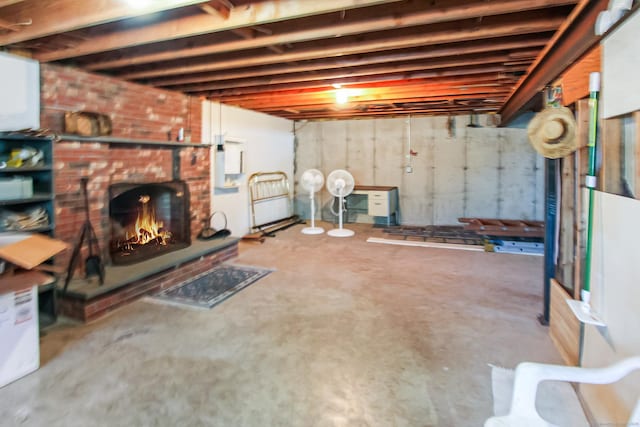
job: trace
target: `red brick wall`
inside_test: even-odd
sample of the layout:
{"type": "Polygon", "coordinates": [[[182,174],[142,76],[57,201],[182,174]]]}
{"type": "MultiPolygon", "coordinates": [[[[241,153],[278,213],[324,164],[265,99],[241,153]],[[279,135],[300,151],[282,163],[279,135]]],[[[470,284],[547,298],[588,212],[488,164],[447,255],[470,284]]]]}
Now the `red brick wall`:
{"type": "MultiPolygon", "coordinates": [[[[107,114],[112,118],[113,137],[166,141],[169,130],[175,138],[178,128],[192,126],[192,142],[200,141],[201,117],[201,101],[176,92],[160,90],[78,70],[74,68],[43,64],[41,71],[41,126],[62,134],[65,111],[91,111],[107,114]]],[[[105,257],[110,233],[108,213],[108,188],[110,184],[120,182],[160,182],[173,180],[173,146],[128,145],[67,141],[63,138],[54,145],[54,157],[56,205],[56,237],[74,245],[84,220],[83,201],[80,186],[80,177],[89,177],[90,216],[105,257]]],[[[180,155],[180,179],[186,181],[189,187],[191,204],[191,225],[192,239],[196,236],[210,212],[210,162],[208,146],[177,148],[180,155]]],[[[67,251],[66,256],[58,257],[57,262],[65,266],[71,251],[67,251]]]]}
{"type": "Polygon", "coordinates": [[[113,125],[113,137],[119,137],[167,141],[167,132],[171,131],[174,141],[179,128],[191,129],[191,139],[195,142],[201,140],[201,104],[199,99],[176,92],[157,89],[142,85],[127,82],[106,76],[84,72],[74,68],[43,64],[41,68],[41,126],[62,134],[65,111],[90,111],[110,115],[113,125]]]}

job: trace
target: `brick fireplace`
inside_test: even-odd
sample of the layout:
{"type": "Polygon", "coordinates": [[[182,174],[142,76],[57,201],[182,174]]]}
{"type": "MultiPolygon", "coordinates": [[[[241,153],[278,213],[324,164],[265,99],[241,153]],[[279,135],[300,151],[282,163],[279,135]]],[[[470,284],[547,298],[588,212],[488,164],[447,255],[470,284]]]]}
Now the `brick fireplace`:
{"type": "MultiPolygon", "coordinates": [[[[210,147],[196,143],[201,140],[201,101],[180,93],[156,89],[78,70],[70,67],[41,64],[41,126],[62,135],[65,111],[89,111],[108,114],[113,122],[113,131],[110,139],[93,140],[62,137],[54,146],[55,210],[55,237],[75,245],[77,234],[85,218],[80,181],[80,177],[87,177],[91,221],[98,237],[103,259],[111,264],[110,250],[113,221],[110,217],[110,190],[120,185],[144,184],[166,185],[171,182],[183,182],[190,197],[189,211],[187,216],[184,241],[194,240],[210,213],[210,147]],[[181,144],[168,139],[168,134],[177,135],[179,128],[184,128],[192,143],[181,144]]],[[[98,311],[75,313],[67,308],[63,299],[61,303],[62,311],[85,320],[97,317],[98,311]]],[[[67,267],[71,250],[56,258],[56,264],[61,267],[67,267]]],[[[120,303],[129,298],[115,298],[110,294],[101,296],[120,303]]],[[[224,259],[237,254],[237,246],[223,257],[211,257],[224,259]]],[[[166,285],[162,277],[155,278],[166,285]]]]}
{"type": "MultiPolygon", "coordinates": [[[[103,253],[107,258],[110,232],[109,210],[109,186],[118,183],[158,183],[179,179],[186,182],[191,196],[191,236],[195,237],[210,213],[210,160],[208,147],[187,146],[181,147],[143,144],[115,144],[100,142],[67,140],[63,138],[54,147],[56,207],[56,237],[73,243],[84,216],[80,180],[84,176],[89,177],[90,218],[98,236],[103,253]]],[[[113,125],[112,137],[151,141],[167,141],[167,134],[176,135],[179,128],[189,128],[194,143],[201,139],[201,102],[179,93],[152,88],[70,68],[43,63],[41,70],[41,126],[62,134],[65,111],[91,111],[110,115],[113,125]]],[[[62,255],[56,262],[66,265],[67,259],[62,255]]]]}

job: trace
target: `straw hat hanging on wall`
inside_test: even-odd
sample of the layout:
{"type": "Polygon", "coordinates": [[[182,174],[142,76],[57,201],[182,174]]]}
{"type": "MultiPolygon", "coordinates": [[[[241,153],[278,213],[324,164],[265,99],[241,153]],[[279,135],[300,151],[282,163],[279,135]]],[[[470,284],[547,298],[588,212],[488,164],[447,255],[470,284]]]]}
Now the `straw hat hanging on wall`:
{"type": "Polygon", "coordinates": [[[549,107],[536,115],[530,122],[527,130],[530,142],[536,150],[540,154],[547,158],[560,158],[572,153],[577,149],[576,130],[576,122],[572,111],[565,107],[549,107]]]}

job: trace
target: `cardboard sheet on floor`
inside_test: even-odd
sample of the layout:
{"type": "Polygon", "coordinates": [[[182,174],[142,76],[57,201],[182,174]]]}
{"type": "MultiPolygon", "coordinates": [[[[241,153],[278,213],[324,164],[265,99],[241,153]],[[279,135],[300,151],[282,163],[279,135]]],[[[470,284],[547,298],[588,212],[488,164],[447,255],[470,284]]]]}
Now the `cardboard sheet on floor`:
{"type": "Polygon", "coordinates": [[[16,233],[7,233],[0,236],[0,258],[25,269],[32,269],[55,255],[68,248],[68,244],[59,240],[53,239],[43,235],[38,234],[16,233]]]}

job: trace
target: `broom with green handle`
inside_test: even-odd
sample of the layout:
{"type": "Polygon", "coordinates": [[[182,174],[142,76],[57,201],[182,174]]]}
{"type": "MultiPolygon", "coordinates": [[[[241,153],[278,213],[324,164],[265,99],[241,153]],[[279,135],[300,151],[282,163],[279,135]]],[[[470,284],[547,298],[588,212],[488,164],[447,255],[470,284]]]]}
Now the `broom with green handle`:
{"type": "Polygon", "coordinates": [[[585,310],[590,311],[591,279],[591,264],[593,240],[593,222],[594,200],[594,190],[596,186],[596,157],[598,106],[598,100],[600,88],[600,72],[593,72],[590,75],[589,87],[590,93],[589,103],[590,115],[588,141],[589,161],[587,174],[585,184],[588,189],[588,208],[587,225],[586,248],[586,261],[583,288],[581,291],[581,298],[583,302],[585,310]]]}

